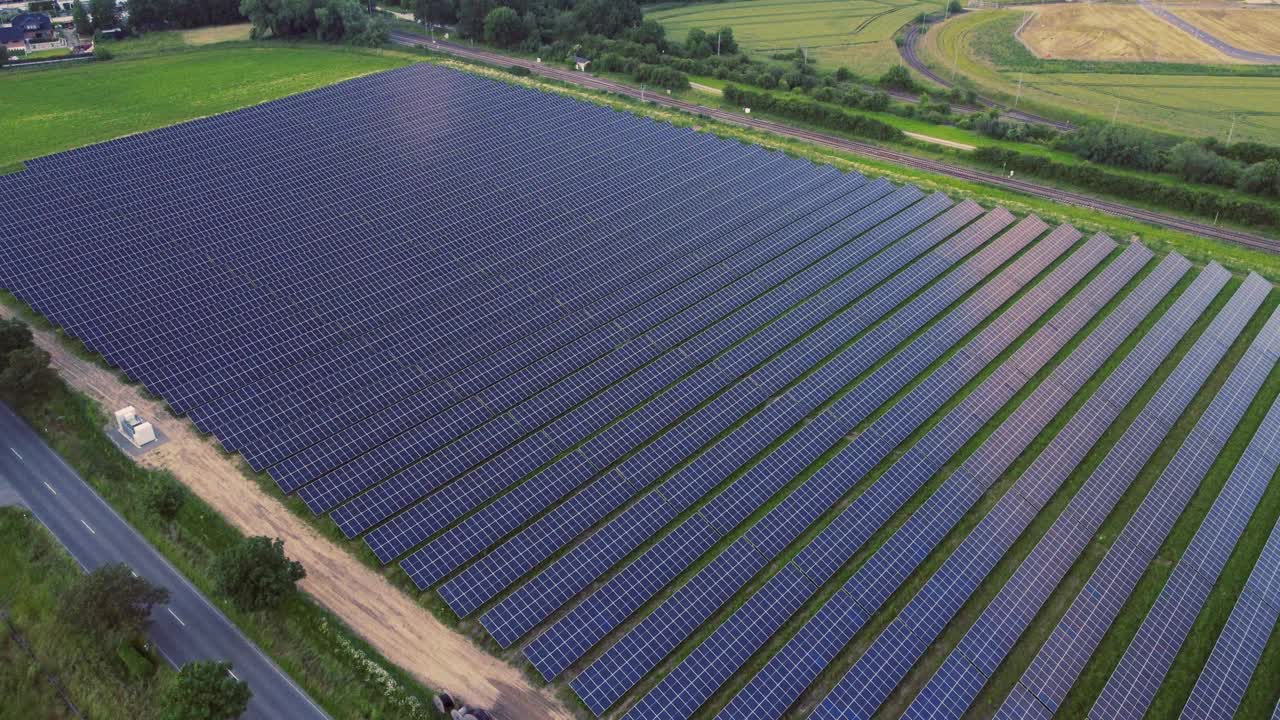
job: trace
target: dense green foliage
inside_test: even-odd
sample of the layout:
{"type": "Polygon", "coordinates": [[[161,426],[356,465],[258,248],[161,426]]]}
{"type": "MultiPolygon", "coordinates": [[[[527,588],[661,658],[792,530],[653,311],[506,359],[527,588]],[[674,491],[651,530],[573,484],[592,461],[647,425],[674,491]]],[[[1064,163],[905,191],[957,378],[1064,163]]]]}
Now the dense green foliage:
{"type": "Polygon", "coordinates": [[[768,112],[838,130],[852,135],[886,141],[904,140],[905,136],[900,130],[875,118],[841,109],[801,95],[768,93],[742,89],[729,84],[724,90],[724,96],[727,102],[740,106],[768,112]]]}
{"type": "Polygon", "coordinates": [[[96,31],[115,28],[117,24],[116,6],[114,0],[90,0],[89,11],[92,18],[93,29],[96,31]]]}
{"type": "Polygon", "coordinates": [[[34,345],[31,332],[26,325],[15,320],[0,320],[0,398],[19,409],[38,406],[49,397],[56,383],[56,375],[49,365],[50,355],[34,345]]]}
{"type": "Polygon", "coordinates": [[[188,663],[182,667],[173,683],[165,695],[165,720],[234,720],[242,715],[253,695],[247,684],[231,676],[232,665],[226,662],[200,661],[188,663]]]}
{"type": "Polygon", "coordinates": [[[157,587],[133,573],[126,564],[116,563],[102,566],[79,578],[61,600],[59,614],[63,622],[88,636],[101,640],[120,635],[130,636],[141,633],[153,606],[167,602],[169,594],[166,589],[157,587]]]}
{"type": "Polygon", "coordinates": [[[214,563],[211,574],[217,591],[228,598],[241,611],[258,611],[278,608],[296,589],[296,583],[307,575],[301,564],[286,557],[283,550],[283,540],[259,536],[248,538],[224,551],[214,563]]]}
{"type": "Polygon", "coordinates": [[[254,33],[259,37],[312,37],[327,41],[344,41],[361,46],[374,47],[384,44],[389,39],[389,27],[383,18],[369,14],[365,5],[359,0],[241,0],[240,11],[253,23],[254,33]]]}
{"type": "Polygon", "coordinates": [[[1175,183],[1165,183],[1128,174],[1113,172],[1093,165],[1058,162],[1045,157],[996,147],[981,147],[970,156],[979,163],[1046,179],[1063,182],[1114,196],[1138,199],[1150,204],[1206,217],[1214,217],[1260,228],[1280,228],[1280,210],[1274,205],[1226,196],[1222,194],[1175,183]]]}
{"type": "Polygon", "coordinates": [[[81,35],[91,35],[93,31],[93,27],[92,22],[89,17],[88,12],[82,0],[75,0],[72,10],[72,16],[74,25],[77,33],[81,35]]]}
{"type": "Polygon", "coordinates": [[[166,476],[156,476],[147,487],[145,502],[148,510],[160,519],[170,522],[176,518],[187,498],[187,490],[181,484],[166,476]]]}
{"type": "Polygon", "coordinates": [[[245,18],[240,9],[240,0],[127,0],[126,4],[129,14],[129,24],[131,28],[142,30],[154,29],[172,26],[183,28],[192,28],[213,25],[221,25],[242,22],[245,18]]]}

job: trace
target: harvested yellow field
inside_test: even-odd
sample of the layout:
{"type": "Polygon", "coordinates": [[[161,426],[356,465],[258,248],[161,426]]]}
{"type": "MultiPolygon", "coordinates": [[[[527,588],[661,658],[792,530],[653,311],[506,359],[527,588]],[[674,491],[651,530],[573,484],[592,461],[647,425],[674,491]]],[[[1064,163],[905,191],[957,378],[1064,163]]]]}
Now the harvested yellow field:
{"type": "Polygon", "coordinates": [[[236,25],[214,26],[181,32],[185,44],[195,46],[214,44],[224,42],[244,41],[250,38],[251,23],[245,23],[236,25]]]}
{"type": "Polygon", "coordinates": [[[1274,54],[1280,51],[1280,8],[1256,7],[1252,8],[1211,9],[1198,8],[1194,9],[1171,8],[1178,16],[1237,48],[1257,52],[1274,54]]]}
{"type": "Polygon", "coordinates": [[[1019,38],[1037,56],[1048,59],[1122,61],[1146,61],[1220,63],[1232,63],[1237,61],[1163,21],[1144,9],[1134,5],[1071,4],[1067,5],[1048,5],[1036,9],[1033,16],[1019,34],[1019,38]]]}

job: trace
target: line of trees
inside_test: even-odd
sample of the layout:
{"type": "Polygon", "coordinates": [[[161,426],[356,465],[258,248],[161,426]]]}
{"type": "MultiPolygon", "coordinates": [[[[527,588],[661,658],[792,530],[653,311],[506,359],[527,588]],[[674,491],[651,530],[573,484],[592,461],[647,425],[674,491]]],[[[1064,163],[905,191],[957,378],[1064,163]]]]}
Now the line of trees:
{"type": "Polygon", "coordinates": [[[1056,144],[1059,148],[1091,161],[1111,166],[1145,171],[1169,173],[1189,182],[1215,185],[1265,197],[1280,197],[1280,147],[1251,143],[1224,144],[1215,139],[1193,140],[1164,135],[1129,127],[1090,123],[1060,138],[1056,144]]]}
{"type": "Polygon", "coordinates": [[[847,111],[802,95],[769,93],[744,89],[729,84],[724,90],[724,98],[734,105],[772,112],[776,114],[838,130],[857,136],[886,141],[900,141],[905,139],[903,133],[891,125],[872,117],[847,111]]]}
{"type": "MultiPolygon", "coordinates": [[[[144,31],[169,27],[188,28],[241,22],[246,18],[240,8],[240,0],[127,0],[126,5],[129,15],[129,25],[131,30],[144,31]]],[[[96,22],[97,14],[96,5],[103,2],[113,4],[112,0],[91,0],[94,4],[94,16],[96,22]]]]}
{"type": "Polygon", "coordinates": [[[1110,171],[1094,165],[1057,162],[1041,156],[988,146],[980,148],[972,153],[971,157],[982,164],[1047,179],[1059,181],[1120,197],[1138,198],[1155,205],[1208,217],[1218,216],[1246,225],[1265,228],[1280,228],[1280,210],[1270,204],[1226,196],[1209,190],[1158,181],[1110,171]]]}
{"type": "Polygon", "coordinates": [[[384,19],[369,14],[367,6],[359,0],[241,0],[240,11],[253,23],[253,36],[259,38],[311,37],[327,41],[341,41],[353,44],[374,47],[384,44],[389,38],[389,27],[384,19]]]}

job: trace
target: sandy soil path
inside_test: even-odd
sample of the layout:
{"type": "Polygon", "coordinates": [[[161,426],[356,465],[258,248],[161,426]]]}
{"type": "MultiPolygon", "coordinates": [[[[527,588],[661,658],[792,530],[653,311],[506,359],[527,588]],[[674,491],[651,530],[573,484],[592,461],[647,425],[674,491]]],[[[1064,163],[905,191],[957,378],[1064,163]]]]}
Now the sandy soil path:
{"type": "MultiPolygon", "coordinates": [[[[38,344],[52,355],[52,362],[67,382],[111,409],[132,405],[168,438],[167,442],[139,459],[145,465],[167,469],[247,535],[263,535],[283,538],[287,554],[304,564],[308,574],[300,587],[351,627],[391,662],[407,670],[428,686],[456,694],[462,699],[485,708],[504,720],[523,720],[573,717],[549,691],[533,688],[519,670],[485,652],[468,639],[445,626],[399,590],[351,556],[347,551],[320,535],[245,476],[209,441],[199,436],[189,422],[172,417],[158,402],[150,401],[111,374],[63,349],[53,332],[34,330],[38,344]]],[[[10,317],[13,312],[0,306],[0,317],[10,317]]]]}

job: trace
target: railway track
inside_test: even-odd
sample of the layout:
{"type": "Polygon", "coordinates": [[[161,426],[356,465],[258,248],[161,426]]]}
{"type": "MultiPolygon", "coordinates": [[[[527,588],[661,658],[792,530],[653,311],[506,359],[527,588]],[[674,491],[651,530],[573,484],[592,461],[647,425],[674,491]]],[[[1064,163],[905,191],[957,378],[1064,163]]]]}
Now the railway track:
{"type": "Polygon", "coordinates": [[[705,116],[722,122],[767,132],[958,179],[990,185],[1062,203],[1223,241],[1267,252],[1280,252],[1280,241],[1249,233],[1208,224],[1022,180],[920,157],[874,145],[697,104],[586,74],[446,41],[432,41],[424,36],[395,31],[391,39],[398,44],[424,47],[497,66],[521,66],[541,76],[588,88],[606,91],[705,116]]]}
{"type": "MultiPolygon", "coordinates": [[[[927,66],[919,59],[916,49],[920,27],[913,25],[907,33],[904,43],[899,50],[899,54],[909,67],[938,85],[948,89],[955,88],[954,83],[942,77],[927,66]]],[[[1003,115],[1020,122],[1044,125],[1066,132],[1074,130],[1074,125],[1068,122],[1055,120],[1023,111],[1012,109],[988,97],[978,96],[976,101],[982,106],[989,109],[998,109],[1003,115]]]]}

